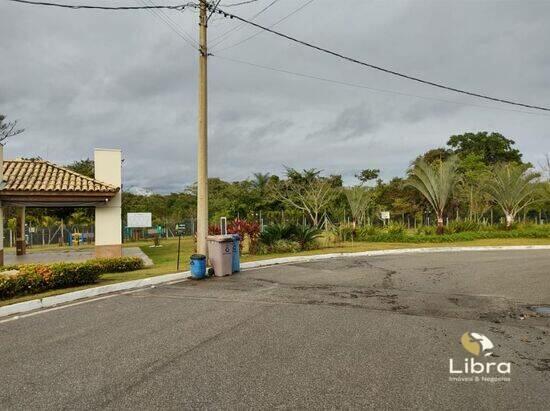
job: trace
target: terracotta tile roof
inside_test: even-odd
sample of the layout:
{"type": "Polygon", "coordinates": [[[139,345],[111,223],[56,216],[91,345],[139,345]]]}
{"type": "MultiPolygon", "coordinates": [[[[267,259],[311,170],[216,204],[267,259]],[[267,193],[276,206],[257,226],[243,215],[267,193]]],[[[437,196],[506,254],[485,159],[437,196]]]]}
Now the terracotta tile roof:
{"type": "Polygon", "coordinates": [[[82,193],[95,192],[100,193],[117,192],[119,188],[82,175],[72,171],[43,160],[4,160],[4,170],[3,168],[5,185],[2,191],[37,192],[69,192],[82,193]]]}

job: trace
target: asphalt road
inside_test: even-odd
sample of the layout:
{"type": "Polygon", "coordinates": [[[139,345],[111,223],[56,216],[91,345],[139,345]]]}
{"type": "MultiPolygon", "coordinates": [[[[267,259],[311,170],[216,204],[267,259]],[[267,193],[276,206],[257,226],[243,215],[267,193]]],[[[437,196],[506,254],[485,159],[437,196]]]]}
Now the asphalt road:
{"type": "Polygon", "coordinates": [[[511,251],[403,255],[340,259],[251,270],[229,278],[183,282],[105,298],[0,323],[0,409],[178,409],[199,408],[220,409],[279,408],[488,409],[548,409],[550,402],[550,318],[535,315],[528,306],[550,304],[550,253],[546,251],[511,251]],[[460,368],[471,355],[459,343],[464,332],[484,333],[494,344],[492,357],[474,357],[477,362],[510,362],[511,374],[499,375],[493,371],[482,376],[507,377],[510,381],[450,381],[449,362],[452,358],[460,368]]]}

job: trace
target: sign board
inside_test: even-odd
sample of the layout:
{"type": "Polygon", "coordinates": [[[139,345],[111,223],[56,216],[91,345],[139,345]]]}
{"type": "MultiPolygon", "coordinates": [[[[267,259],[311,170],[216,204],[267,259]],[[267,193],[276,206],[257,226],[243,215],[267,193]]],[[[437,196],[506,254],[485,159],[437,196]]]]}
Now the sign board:
{"type": "Polygon", "coordinates": [[[382,211],[381,214],[381,219],[385,220],[389,220],[390,218],[390,212],[388,211],[382,211]]]}
{"type": "Polygon", "coordinates": [[[132,228],[148,228],[152,227],[152,213],[127,213],[127,227],[132,228]]]}
{"type": "Polygon", "coordinates": [[[177,235],[181,235],[185,234],[186,228],[186,224],[182,223],[177,223],[175,229],[176,229],[176,233],[177,235]]]}

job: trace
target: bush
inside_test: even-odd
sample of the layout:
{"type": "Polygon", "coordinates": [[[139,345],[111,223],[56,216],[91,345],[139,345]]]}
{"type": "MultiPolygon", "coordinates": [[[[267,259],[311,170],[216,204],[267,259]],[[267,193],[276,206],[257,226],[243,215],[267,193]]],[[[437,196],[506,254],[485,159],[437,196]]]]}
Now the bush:
{"type": "Polygon", "coordinates": [[[293,252],[293,250],[281,251],[277,251],[277,247],[284,248],[295,248],[295,244],[298,244],[298,250],[306,250],[315,248],[317,238],[321,237],[322,233],[319,229],[305,225],[289,224],[275,224],[264,228],[264,230],[260,235],[260,242],[273,252],[293,252]],[[296,243],[291,247],[288,244],[284,245],[280,241],[288,243],[296,243]]]}
{"type": "Polygon", "coordinates": [[[401,223],[391,222],[385,229],[386,232],[390,235],[399,236],[404,235],[406,231],[406,226],[401,223]]]}
{"type": "Polygon", "coordinates": [[[380,233],[376,235],[367,237],[364,241],[379,242],[395,242],[418,243],[444,243],[470,241],[481,239],[512,238],[550,238],[550,229],[542,227],[537,229],[515,230],[486,231],[464,232],[440,235],[432,234],[398,235],[387,233],[380,233]]]}
{"type": "Polygon", "coordinates": [[[334,231],[336,235],[340,241],[349,241],[353,239],[351,238],[357,238],[357,229],[352,226],[354,225],[345,223],[343,224],[338,225],[340,226],[335,227],[334,231]]]}
{"type": "Polygon", "coordinates": [[[0,275],[0,300],[18,295],[35,293],[51,289],[63,288],[95,283],[103,273],[116,273],[137,270],[143,268],[143,261],[136,257],[124,257],[122,258],[114,258],[90,260],[82,263],[62,263],[21,265],[9,271],[4,268],[0,275]]]}
{"type": "Polygon", "coordinates": [[[274,243],[274,244],[272,248],[272,251],[276,253],[294,253],[300,251],[301,248],[299,243],[295,241],[287,240],[279,240],[274,243]]]}
{"type": "Polygon", "coordinates": [[[475,221],[469,220],[465,220],[459,221],[455,220],[451,222],[445,228],[445,232],[449,233],[449,234],[465,232],[474,231],[479,231],[482,229],[482,225],[475,221]]]}
{"type": "Polygon", "coordinates": [[[298,243],[301,250],[306,250],[313,249],[317,246],[316,239],[322,236],[322,234],[320,229],[303,225],[299,225],[295,227],[293,235],[292,234],[291,239],[298,243]]]}
{"type": "Polygon", "coordinates": [[[418,235],[425,235],[429,236],[437,234],[436,233],[436,227],[434,226],[428,226],[424,225],[417,228],[416,233],[418,235]]]}
{"type": "Polygon", "coordinates": [[[380,233],[380,229],[377,227],[373,225],[368,225],[358,229],[357,238],[361,241],[368,241],[368,237],[373,236],[374,236],[380,233]]]}
{"type": "Polygon", "coordinates": [[[264,228],[264,231],[260,235],[260,241],[264,244],[269,247],[274,245],[276,241],[281,240],[286,240],[290,239],[294,232],[295,225],[285,224],[274,224],[264,228]]]}

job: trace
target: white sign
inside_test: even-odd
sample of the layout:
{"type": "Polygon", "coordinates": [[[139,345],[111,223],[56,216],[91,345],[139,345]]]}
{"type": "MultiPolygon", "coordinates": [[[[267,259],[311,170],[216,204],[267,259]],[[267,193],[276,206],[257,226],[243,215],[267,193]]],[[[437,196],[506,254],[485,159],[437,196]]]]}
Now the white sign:
{"type": "Polygon", "coordinates": [[[389,220],[390,218],[390,212],[388,211],[382,211],[381,214],[381,219],[385,220],[389,220]]]}
{"type": "Polygon", "coordinates": [[[152,213],[127,213],[127,228],[147,228],[152,227],[152,213]]]}

